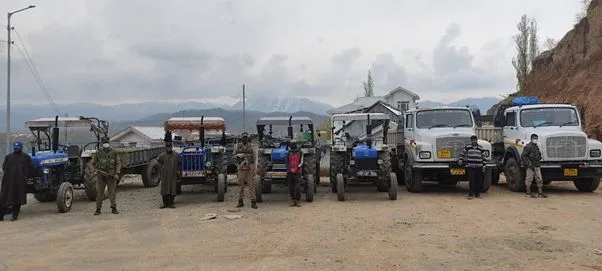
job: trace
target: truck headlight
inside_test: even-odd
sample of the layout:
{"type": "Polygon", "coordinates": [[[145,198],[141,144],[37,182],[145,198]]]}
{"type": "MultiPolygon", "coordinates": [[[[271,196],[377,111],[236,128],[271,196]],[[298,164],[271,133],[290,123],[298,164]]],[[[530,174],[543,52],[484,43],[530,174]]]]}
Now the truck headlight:
{"type": "Polygon", "coordinates": [[[354,160],[350,160],[349,163],[351,165],[355,165],[355,161],[354,160]]]}
{"type": "Polygon", "coordinates": [[[431,152],[427,151],[423,151],[419,152],[419,158],[422,159],[430,159],[431,157],[431,152]]]}
{"type": "Polygon", "coordinates": [[[50,169],[48,168],[44,168],[43,170],[43,174],[49,174],[50,173],[50,169]]]}
{"type": "Polygon", "coordinates": [[[213,166],[212,165],[212,162],[206,162],[206,166],[209,167],[213,166]]]}
{"type": "Polygon", "coordinates": [[[596,158],[601,156],[602,155],[602,151],[599,149],[592,149],[594,150],[590,150],[590,157],[594,157],[596,158]]]}
{"type": "Polygon", "coordinates": [[[377,160],[377,164],[379,164],[379,165],[383,163],[383,160],[379,159],[377,160]]]}
{"type": "Polygon", "coordinates": [[[485,157],[489,157],[490,155],[490,154],[489,150],[485,150],[484,153],[485,157]]]}

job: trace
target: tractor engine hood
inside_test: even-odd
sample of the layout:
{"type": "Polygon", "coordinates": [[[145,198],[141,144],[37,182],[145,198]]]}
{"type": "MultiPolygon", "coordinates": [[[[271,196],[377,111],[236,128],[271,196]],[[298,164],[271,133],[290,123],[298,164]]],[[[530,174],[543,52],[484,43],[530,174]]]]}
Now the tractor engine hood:
{"type": "Polygon", "coordinates": [[[286,146],[282,146],[282,147],[272,149],[271,154],[272,161],[283,161],[285,160],[287,155],[288,155],[288,149],[286,146]]]}
{"type": "Polygon", "coordinates": [[[54,166],[66,164],[68,161],[68,155],[64,153],[60,152],[55,153],[53,152],[47,152],[41,151],[43,152],[36,152],[36,156],[31,156],[31,154],[29,154],[33,160],[34,164],[37,168],[44,167],[54,166]]]}
{"type": "Polygon", "coordinates": [[[377,159],[378,155],[378,150],[374,147],[368,147],[367,145],[363,144],[359,144],[353,148],[352,155],[354,159],[377,159]]]}

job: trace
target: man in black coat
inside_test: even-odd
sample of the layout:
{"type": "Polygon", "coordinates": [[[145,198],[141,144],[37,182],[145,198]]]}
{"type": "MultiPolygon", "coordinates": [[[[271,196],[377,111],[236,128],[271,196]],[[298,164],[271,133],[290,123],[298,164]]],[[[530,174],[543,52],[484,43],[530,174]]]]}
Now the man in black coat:
{"type": "Polygon", "coordinates": [[[21,205],[26,204],[26,182],[28,178],[33,176],[36,169],[32,159],[29,155],[23,152],[23,146],[21,142],[15,142],[13,146],[14,152],[5,157],[2,169],[4,173],[2,178],[2,182],[0,188],[0,221],[4,220],[4,217],[9,206],[12,206],[12,221],[17,220],[20,211],[21,205]]]}

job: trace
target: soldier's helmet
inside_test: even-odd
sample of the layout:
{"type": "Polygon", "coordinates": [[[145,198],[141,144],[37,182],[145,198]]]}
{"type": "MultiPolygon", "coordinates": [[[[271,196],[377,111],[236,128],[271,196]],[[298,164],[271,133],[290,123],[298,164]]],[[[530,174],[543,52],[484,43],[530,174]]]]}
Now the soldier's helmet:
{"type": "Polygon", "coordinates": [[[242,132],[241,135],[241,137],[248,137],[248,133],[246,132],[242,132]]]}
{"type": "Polygon", "coordinates": [[[110,141],[108,137],[104,137],[101,139],[101,143],[105,144],[103,143],[109,143],[109,141],[110,141]]]}

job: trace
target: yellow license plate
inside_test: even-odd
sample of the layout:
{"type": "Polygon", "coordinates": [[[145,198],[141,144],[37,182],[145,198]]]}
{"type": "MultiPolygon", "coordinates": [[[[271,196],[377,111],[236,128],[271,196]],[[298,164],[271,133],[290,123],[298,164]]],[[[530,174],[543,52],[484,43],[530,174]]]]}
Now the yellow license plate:
{"type": "Polygon", "coordinates": [[[438,158],[452,158],[451,155],[451,151],[449,150],[440,150],[436,152],[438,153],[437,154],[438,158]]]}
{"type": "Polygon", "coordinates": [[[564,176],[578,176],[578,169],[574,168],[565,168],[564,171],[564,176]]]}
{"type": "Polygon", "coordinates": [[[450,169],[450,171],[451,175],[465,175],[465,169],[461,168],[454,168],[450,169]]]}
{"type": "Polygon", "coordinates": [[[279,178],[287,177],[287,176],[286,172],[273,172],[268,174],[273,178],[276,177],[276,178],[281,177],[279,178]]]}

